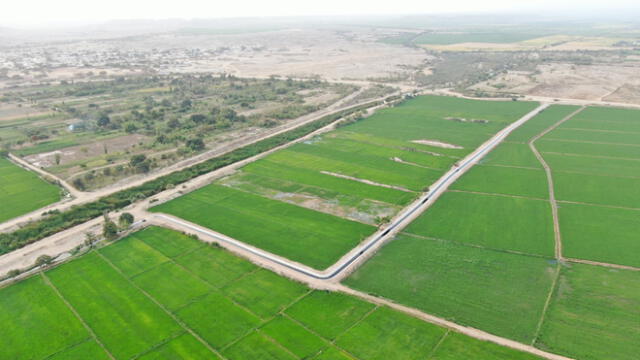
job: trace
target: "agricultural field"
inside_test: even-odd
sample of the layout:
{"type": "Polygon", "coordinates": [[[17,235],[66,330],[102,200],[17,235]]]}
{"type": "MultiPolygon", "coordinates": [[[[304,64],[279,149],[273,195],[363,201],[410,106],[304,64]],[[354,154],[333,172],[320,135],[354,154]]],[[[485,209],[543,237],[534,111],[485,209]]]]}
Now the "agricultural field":
{"type": "Polygon", "coordinates": [[[409,234],[467,244],[473,246],[503,251],[511,251],[530,255],[554,257],[554,241],[552,215],[545,172],[526,142],[535,135],[574,112],[578,107],[560,106],[551,106],[516,130],[501,144],[476,166],[470,170],[456,182],[450,188],[433,206],[406,228],[405,232],[409,234]]]}
{"type": "Polygon", "coordinates": [[[545,200],[487,194],[480,194],[464,192],[450,191],[444,194],[435,204],[406,228],[405,233],[462,243],[474,246],[497,250],[509,251],[544,256],[553,256],[554,252],[553,237],[553,226],[549,202],[545,200]]]}
{"type": "Polygon", "coordinates": [[[36,174],[21,167],[13,163],[5,157],[0,156],[0,203],[2,204],[0,212],[0,222],[28,213],[50,204],[57,202],[61,199],[61,188],[47,182],[40,178],[36,174]]]}
{"type": "Polygon", "coordinates": [[[241,137],[257,136],[287,121],[323,108],[354,92],[355,86],[314,81],[238,79],[233,77],[204,75],[136,76],[107,78],[96,75],[93,79],[18,87],[0,91],[0,146],[66,180],[80,190],[91,190],[115,183],[125,178],[144,173],[173,164],[209,149],[219,147],[241,137]]]}
{"type": "Polygon", "coordinates": [[[555,266],[554,262],[545,258],[528,256],[472,247],[448,241],[429,239],[408,235],[401,235],[393,240],[345,281],[346,285],[365,292],[372,293],[450,320],[460,324],[475,327],[505,337],[529,344],[534,338],[537,324],[541,316],[545,301],[551,287],[555,266]]]}
{"type": "Polygon", "coordinates": [[[405,31],[399,30],[394,35],[382,37],[380,41],[385,43],[412,46],[419,46],[432,50],[451,52],[478,52],[489,53],[503,51],[535,51],[558,52],[582,49],[587,50],[614,50],[618,48],[624,48],[631,49],[635,36],[623,31],[617,32],[616,30],[596,31],[583,24],[570,26],[566,23],[556,24],[549,28],[534,26],[493,25],[489,26],[477,24],[471,27],[466,23],[452,28],[448,26],[437,30],[421,31],[417,29],[408,29],[405,24],[398,27],[407,29],[405,31]]]}
{"type": "Polygon", "coordinates": [[[640,138],[637,133],[640,128],[640,111],[624,109],[589,107],[562,124],[539,140],[539,149],[553,171],[556,197],[559,202],[559,217],[565,257],[576,258],[633,266],[640,266],[639,254],[640,246],[636,240],[640,227],[638,216],[640,212],[640,188],[636,185],[640,175],[640,138]]]}
{"type": "Polygon", "coordinates": [[[384,307],[343,294],[314,290],[258,267],[219,248],[207,245],[194,238],[163,228],[151,227],[132,234],[116,243],[92,251],[53,269],[0,289],[0,318],[6,330],[0,338],[0,357],[14,359],[152,359],[252,359],[318,359],[371,360],[391,358],[401,360],[426,359],[466,360],[470,358],[513,359],[532,360],[536,357],[465,336],[384,307]]]}
{"type": "Polygon", "coordinates": [[[288,258],[316,268],[326,268],[334,262],[366,236],[376,230],[371,226],[311,210],[284,202],[276,201],[224,186],[211,185],[194,192],[179,201],[168,202],[153,209],[155,211],[169,213],[192,221],[276,254],[282,254],[288,258]]]}
{"type": "Polygon", "coordinates": [[[346,125],[276,152],[245,166],[235,173],[201,189],[155,207],[151,211],[172,214],[284,257],[318,269],[325,269],[382,225],[423,192],[458,161],[496,132],[535,108],[537,103],[507,101],[497,102],[469,100],[451,97],[422,96],[404,102],[395,107],[381,110],[369,117],[346,125]]]}
{"type": "MultiPolygon", "coordinates": [[[[553,223],[545,173],[527,144],[534,136],[576,111],[577,107],[552,106],[526,123],[458,181],[431,207],[344,282],[351,287],[399,302],[451,320],[525,343],[530,343],[541,349],[579,359],[633,359],[640,349],[634,339],[638,337],[638,294],[634,285],[639,279],[638,272],[572,263],[560,263],[555,260],[553,223]],[[550,293],[551,297],[546,313],[545,304],[550,293]]],[[[630,207],[636,190],[620,172],[633,171],[633,163],[599,161],[592,148],[591,153],[544,151],[552,146],[572,149],[574,143],[556,139],[553,131],[535,143],[551,166],[559,205],[559,217],[565,257],[593,260],[637,266],[638,210],[630,207]],[[612,195],[596,188],[594,183],[608,180],[612,195]],[[591,194],[581,199],[564,200],[563,195],[591,194]],[[569,157],[583,157],[575,164],[569,157]],[[592,177],[587,171],[594,171],[602,175],[592,177]]],[[[557,129],[579,127],[579,121],[602,115],[601,109],[587,108],[565,122],[557,129]]],[[[636,112],[613,109],[607,121],[615,121],[615,113],[632,124],[630,117],[636,112]]],[[[587,150],[589,141],[574,148],[587,150]]],[[[591,129],[597,125],[589,120],[591,129]]],[[[614,147],[612,154],[622,150],[614,147]]]]}
{"type": "Polygon", "coordinates": [[[640,336],[640,273],[626,270],[621,270],[577,264],[563,266],[557,287],[536,345],[543,349],[581,359],[614,359],[627,360],[636,359],[640,350],[640,344],[637,340],[640,336]]]}

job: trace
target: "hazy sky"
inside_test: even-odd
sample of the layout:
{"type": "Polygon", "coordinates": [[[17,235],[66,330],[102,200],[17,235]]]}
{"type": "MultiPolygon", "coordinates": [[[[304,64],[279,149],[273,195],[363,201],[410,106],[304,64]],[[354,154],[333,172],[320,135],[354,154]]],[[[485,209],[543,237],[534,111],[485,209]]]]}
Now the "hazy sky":
{"type": "Polygon", "coordinates": [[[4,0],[0,12],[0,25],[11,26],[43,26],[73,23],[77,24],[104,21],[112,19],[208,18],[250,16],[330,15],[343,14],[419,14],[424,13],[517,11],[528,10],[546,10],[551,14],[561,11],[565,12],[574,9],[582,12],[590,10],[613,12],[617,10],[640,9],[640,0],[452,0],[395,0],[391,1],[369,0],[228,0],[98,0],[4,0]]]}

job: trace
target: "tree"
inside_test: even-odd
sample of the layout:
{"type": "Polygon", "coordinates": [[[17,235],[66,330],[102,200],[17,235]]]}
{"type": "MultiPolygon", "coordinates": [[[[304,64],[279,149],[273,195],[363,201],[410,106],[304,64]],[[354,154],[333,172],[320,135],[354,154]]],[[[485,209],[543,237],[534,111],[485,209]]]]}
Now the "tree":
{"type": "Polygon", "coordinates": [[[89,247],[92,248],[93,246],[97,241],[98,240],[96,235],[94,233],[90,232],[86,232],[85,235],[85,239],[84,244],[89,247]]]}
{"type": "Polygon", "coordinates": [[[136,172],[139,173],[146,173],[150,171],[151,167],[151,162],[148,160],[150,159],[146,159],[142,161],[137,163],[133,166],[136,172]]]}
{"type": "Polygon", "coordinates": [[[184,109],[188,109],[192,107],[192,101],[190,99],[186,99],[181,102],[181,108],[184,109]]]}
{"type": "Polygon", "coordinates": [[[134,221],[134,216],[127,212],[125,212],[121,214],[119,218],[119,222],[120,228],[125,229],[129,227],[134,221]]]}
{"type": "Polygon", "coordinates": [[[205,115],[201,114],[192,114],[190,117],[191,121],[195,122],[196,123],[204,123],[207,119],[207,117],[205,115]]]}
{"type": "Polygon", "coordinates": [[[131,157],[129,163],[130,166],[135,168],[138,165],[146,160],[146,155],[142,154],[136,154],[131,157]]]}
{"type": "Polygon", "coordinates": [[[186,146],[193,151],[199,151],[204,149],[205,145],[202,139],[200,138],[193,138],[186,141],[186,146]]]}
{"type": "Polygon", "coordinates": [[[171,129],[176,129],[180,127],[181,125],[180,121],[179,120],[174,118],[168,121],[167,126],[171,129]]]}
{"type": "Polygon", "coordinates": [[[125,131],[128,133],[132,133],[136,131],[138,129],[136,125],[132,123],[127,123],[125,127],[125,131]]]}
{"type": "Polygon", "coordinates": [[[54,259],[50,256],[45,254],[38,257],[35,262],[35,266],[41,266],[50,264],[53,260],[54,259]]]}
{"type": "Polygon", "coordinates": [[[77,178],[72,181],[73,186],[79,190],[83,191],[84,189],[85,191],[86,186],[82,179],[81,178],[77,178]]]}
{"type": "Polygon", "coordinates": [[[102,128],[103,128],[107,127],[110,123],[110,119],[108,115],[106,114],[101,114],[98,119],[97,121],[97,125],[102,128]]]}
{"type": "Polygon", "coordinates": [[[61,154],[56,152],[54,156],[56,165],[59,165],[61,160],[61,154]]]}
{"type": "Polygon", "coordinates": [[[105,214],[104,216],[103,235],[107,240],[113,240],[117,237],[118,229],[117,225],[105,214]]]}

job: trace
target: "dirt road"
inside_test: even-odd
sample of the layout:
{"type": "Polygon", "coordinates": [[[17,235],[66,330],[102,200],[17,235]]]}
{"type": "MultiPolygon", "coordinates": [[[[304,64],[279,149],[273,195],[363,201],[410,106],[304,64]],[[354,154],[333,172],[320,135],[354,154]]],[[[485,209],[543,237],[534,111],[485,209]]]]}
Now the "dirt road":
{"type": "Polygon", "coordinates": [[[565,117],[532,138],[528,143],[529,147],[543,167],[546,175],[548,184],[549,200],[552,211],[555,245],[555,258],[560,261],[563,261],[562,250],[562,242],[558,214],[558,208],[555,194],[553,178],[550,166],[547,163],[544,158],[535,146],[535,142],[539,139],[555,129],[563,123],[567,121],[586,108],[583,106],[565,117]]]}
{"type": "MultiPolygon", "coordinates": [[[[35,172],[44,177],[52,179],[58,182],[71,196],[75,197],[80,196],[81,192],[62,179],[53,174],[49,173],[38,167],[33,165],[26,161],[12,154],[9,154],[8,157],[14,162],[30,170],[35,172]]],[[[41,209],[37,210],[40,211],[41,209]]]]}

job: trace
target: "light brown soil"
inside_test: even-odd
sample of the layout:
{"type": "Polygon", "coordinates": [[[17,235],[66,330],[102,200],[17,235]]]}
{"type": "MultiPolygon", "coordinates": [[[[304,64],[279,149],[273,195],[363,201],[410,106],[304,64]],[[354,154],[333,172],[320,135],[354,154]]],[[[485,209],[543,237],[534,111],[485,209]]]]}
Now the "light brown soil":
{"type": "Polygon", "coordinates": [[[443,142],[436,140],[426,140],[422,139],[420,140],[412,140],[411,142],[413,143],[425,145],[432,146],[449,149],[463,149],[463,147],[456,145],[443,142]]]}
{"type": "Polygon", "coordinates": [[[558,63],[539,65],[536,72],[511,71],[506,74],[500,75],[487,81],[474,85],[470,89],[491,92],[499,92],[538,96],[603,101],[640,104],[640,65],[632,62],[624,66],[610,65],[579,65],[558,63]],[[499,91],[494,85],[502,87],[499,91]]]}
{"type": "Polygon", "coordinates": [[[401,191],[408,192],[414,192],[410,190],[399,186],[398,186],[379,183],[369,180],[350,176],[332,172],[326,171],[321,171],[321,173],[341,178],[359,182],[371,185],[382,187],[399,190],[401,191]]]}
{"type": "Polygon", "coordinates": [[[63,165],[78,161],[95,157],[105,155],[104,150],[106,145],[107,152],[111,154],[125,151],[135,146],[139,146],[139,143],[147,140],[147,136],[136,134],[131,134],[109,139],[101,140],[86,144],[66,148],[50,152],[30,155],[24,158],[35,166],[47,168],[55,165],[55,154],[60,154],[60,165],[63,165]]]}

